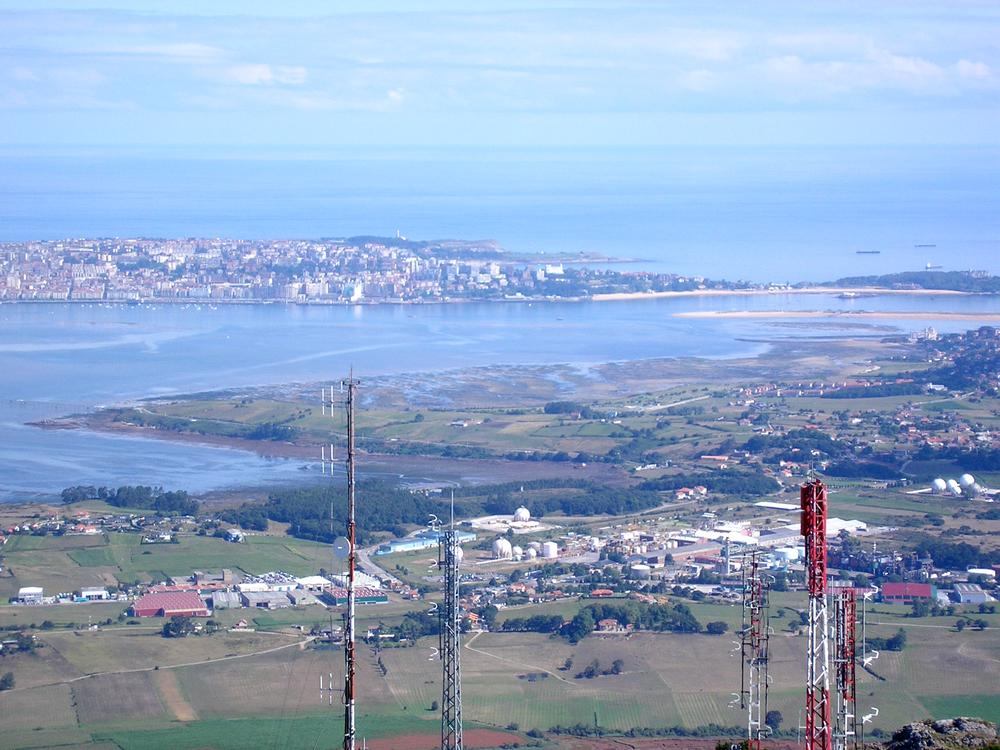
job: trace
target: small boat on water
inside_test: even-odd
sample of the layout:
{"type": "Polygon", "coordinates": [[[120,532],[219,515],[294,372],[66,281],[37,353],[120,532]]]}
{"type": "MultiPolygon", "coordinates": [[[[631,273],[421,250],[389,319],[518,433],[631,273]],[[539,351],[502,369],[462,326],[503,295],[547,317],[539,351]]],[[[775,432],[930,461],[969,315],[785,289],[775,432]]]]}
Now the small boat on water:
{"type": "Polygon", "coordinates": [[[855,254],[872,255],[877,255],[882,252],[879,250],[857,250],[855,254]]]}

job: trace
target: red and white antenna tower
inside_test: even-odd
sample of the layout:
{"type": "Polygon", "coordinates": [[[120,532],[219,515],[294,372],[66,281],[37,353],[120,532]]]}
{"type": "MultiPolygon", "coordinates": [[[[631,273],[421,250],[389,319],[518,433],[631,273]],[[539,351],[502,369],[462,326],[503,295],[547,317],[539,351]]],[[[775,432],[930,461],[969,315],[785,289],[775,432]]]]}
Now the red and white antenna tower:
{"type": "Polygon", "coordinates": [[[827,544],[826,527],[828,511],[826,486],[817,479],[804,484],[800,490],[801,516],[801,534],[805,539],[806,561],[806,579],[808,595],[808,626],[806,705],[806,750],[832,750],[831,713],[829,662],[827,590],[827,544]]]}
{"type": "Polygon", "coordinates": [[[742,566],[743,588],[743,616],[741,632],[742,680],[740,698],[740,707],[747,711],[748,750],[760,750],[761,741],[771,732],[765,722],[767,709],[767,696],[769,679],[768,662],[769,619],[768,596],[772,578],[761,571],[757,550],[753,549],[744,556],[742,566]]]}

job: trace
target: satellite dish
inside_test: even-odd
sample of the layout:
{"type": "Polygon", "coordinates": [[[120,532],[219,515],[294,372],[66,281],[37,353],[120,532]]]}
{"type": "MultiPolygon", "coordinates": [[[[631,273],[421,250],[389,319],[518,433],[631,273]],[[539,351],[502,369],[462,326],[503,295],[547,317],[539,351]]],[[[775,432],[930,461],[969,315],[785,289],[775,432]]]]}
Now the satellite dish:
{"type": "Polygon", "coordinates": [[[339,537],[334,540],[333,544],[334,556],[338,559],[346,559],[350,553],[350,541],[345,537],[339,537]]]}

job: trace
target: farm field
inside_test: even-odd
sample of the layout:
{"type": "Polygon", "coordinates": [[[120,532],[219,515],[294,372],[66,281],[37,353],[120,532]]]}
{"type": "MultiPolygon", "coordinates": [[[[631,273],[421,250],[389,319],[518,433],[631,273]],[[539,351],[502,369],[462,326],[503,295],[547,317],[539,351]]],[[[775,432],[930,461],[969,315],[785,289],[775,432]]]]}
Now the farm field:
{"type": "MultiPolygon", "coordinates": [[[[251,736],[263,747],[307,747],[331,726],[324,697],[319,694],[319,677],[341,681],[342,651],[298,646],[299,638],[267,633],[230,633],[166,640],[156,633],[157,621],[90,633],[51,631],[38,634],[44,645],[32,655],[17,655],[5,664],[15,672],[18,689],[0,695],[0,730],[20,747],[113,742],[125,749],[169,747],[229,748],[251,736]]],[[[732,655],[732,633],[722,636],[666,634],[593,635],[574,646],[562,639],[527,633],[466,635],[462,655],[466,720],[500,728],[516,722],[522,730],[596,722],[611,730],[645,726],[739,725],[743,718],[728,705],[739,674],[739,660],[732,655]],[[576,680],[575,674],[595,660],[605,669],[617,658],[623,661],[623,674],[576,680]]],[[[859,707],[878,706],[881,712],[874,726],[889,729],[932,713],[978,713],[997,721],[1000,677],[1000,615],[986,615],[988,630],[955,632],[951,618],[906,618],[907,607],[872,606],[869,634],[887,638],[903,625],[908,637],[904,652],[883,654],[871,667],[884,681],[865,673],[860,674],[859,707]]],[[[434,657],[435,637],[408,648],[384,648],[377,654],[363,646],[359,668],[361,724],[370,737],[436,729],[436,714],[428,709],[439,693],[440,664],[434,657]]],[[[772,644],[772,705],[793,723],[802,697],[801,661],[805,638],[789,636],[777,619],[772,644]]],[[[707,603],[690,604],[700,621],[722,620],[736,626],[739,608],[707,603]]],[[[550,611],[570,615],[582,603],[570,601],[501,611],[501,618],[550,611]]],[[[791,609],[802,605],[800,592],[775,592],[772,608],[791,609]]]]}
{"type": "Polygon", "coordinates": [[[140,534],[113,533],[94,536],[48,537],[18,536],[12,538],[4,548],[5,565],[0,577],[0,598],[13,597],[21,586],[42,586],[48,594],[77,590],[86,586],[111,586],[138,581],[162,580],[169,576],[189,576],[193,570],[219,570],[225,567],[256,574],[272,570],[283,570],[294,575],[314,574],[319,568],[330,565],[330,549],[321,544],[286,536],[255,535],[247,537],[246,543],[237,545],[209,536],[181,535],[177,544],[141,544],[140,534]]]}

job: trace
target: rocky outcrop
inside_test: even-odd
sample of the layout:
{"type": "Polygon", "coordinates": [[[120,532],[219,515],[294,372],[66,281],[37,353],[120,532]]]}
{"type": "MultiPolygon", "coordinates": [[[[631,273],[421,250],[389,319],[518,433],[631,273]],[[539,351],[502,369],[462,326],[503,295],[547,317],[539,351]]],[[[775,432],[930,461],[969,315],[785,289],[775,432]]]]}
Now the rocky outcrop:
{"type": "Polygon", "coordinates": [[[966,717],[959,717],[954,719],[930,720],[908,724],[894,733],[890,741],[885,744],[886,750],[958,750],[999,746],[1000,742],[996,725],[981,719],[966,717]]]}

